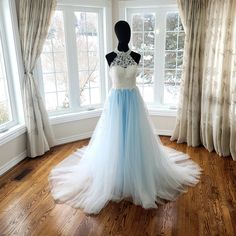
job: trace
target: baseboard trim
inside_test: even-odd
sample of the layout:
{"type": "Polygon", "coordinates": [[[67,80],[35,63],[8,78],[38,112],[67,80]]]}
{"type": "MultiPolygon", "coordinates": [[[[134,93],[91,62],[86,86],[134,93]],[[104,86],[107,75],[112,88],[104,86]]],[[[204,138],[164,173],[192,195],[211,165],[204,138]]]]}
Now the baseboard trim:
{"type": "Polygon", "coordinates": [[[158,129],[154,129],[154,133],[157,135],[170,136],[172,136],[173,130],[166,130],[158,129]]]}
{"type": "Polygon", "coordinates": [[[81,140],[83,139],[90,138],[92,135],[93,131],[89,131],[91,132],[86,132],[81,134],[70,136],[62,138],[56,140],[56,145],[59,145],[68,143],[81,140]]]}
{"type": "MultiPolygon", "coordinates": [[[[89,131],[91,132],[88,132],[76,135],[66,137],[62,138],[56,140],[56,145],[59,145],[68,143],[81,140],[84,139],[90,138],[92,136],[93,132],[94,131],[89,131]]],[[[162,135],[171,136],[172,134],[172,130],[167,130],[155,129],[154,132],[157,135],[162,135]]]]}
{"type": "Polygon", "coordinates": [[[25,149],[25,151],[18,155],[8,162],[2,166],[0,168],[0,176],[1,176],[9,170],[20,162],[27,157],[27,152],[25,149]]]}

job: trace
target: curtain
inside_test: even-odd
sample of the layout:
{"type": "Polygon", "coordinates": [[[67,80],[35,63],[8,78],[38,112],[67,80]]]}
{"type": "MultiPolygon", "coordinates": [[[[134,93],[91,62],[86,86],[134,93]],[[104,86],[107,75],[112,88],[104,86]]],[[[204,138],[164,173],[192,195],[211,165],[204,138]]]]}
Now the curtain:
{"type": "Polygon", "coordinates": [[[199,132],[200,128],[201,99],[201,94],[202,74],[201,76],[202,66],[201,62],[202,58],[202,43],[201,36],[203,18],[205,17],[204,11],[205,7],[205,0],[192,0],[188,1],[182,0],[178,0],[179,10],[180,8],[180,14],[184,28],[185,32],[185,42],[183,60],[183,72],[181,80],[180,102],[181,106],[179,106],[177,114],[177,123],[173,134],[171,140],[177,139],[179,143],[186,142],[191,146],[198,146],[200,143],[200,136],[199,132]]]}
{"type": "Polygon", "coordinates": [[[181,95],[177,116],[176,126],[173,134],[170,140],[177,140],[177,142],[186,142],[190,146],[195,146],[202,144],[210,151],[214,150],[221,156],[227,156],[231,154],[233,159],[236,160],[236,151],[235,109],[235,105],[236,61],[236,53],[235,49],[236,45],[236,16],[236,0],[227,0],[223,1],[219,0],[178,0],[178,4],[186,35],[185,43],[181,95]]]}
{"type": "Polygon", "coordinates": [[[18,13],[19,31],[24,69],[23,90],[23,96],[25,119],[27,130],[27,151],[29,157],[34,157],[42,155],[54,145],[54,138],[52,130],[50,126],[47,113],[35,79],[33,73],[38,57],[40,56],[49,26],[52,13],[56,5],[56,0],[19,0],[18,13]]]}

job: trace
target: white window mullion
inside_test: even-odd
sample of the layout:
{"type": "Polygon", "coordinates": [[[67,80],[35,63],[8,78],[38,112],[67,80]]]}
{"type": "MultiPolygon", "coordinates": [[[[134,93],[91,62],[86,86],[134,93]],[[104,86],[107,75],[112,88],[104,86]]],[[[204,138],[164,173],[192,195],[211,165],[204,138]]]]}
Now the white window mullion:
{"type": "Polygon", "coordinates": [[[100,78],[105,78],[100,80],[101,94],[101,100],[102,102],[105,101],[106,93],[105,84],[106,86],[105,76],[105,63],[104,46],[104,39],[103,34],[104,36],[103,23],[103,11],[101,8],[98,13],[98,29],[99,47],[100,49],[99,54],[100,64],[100,68],[99,74],[100,72],[100,78]],[[104,69],[100,69],[102,68],[104,68],[104,69]]]}
{"type": "Polygon", "coordinates": [[[79,86],[78,71],[77,54],[77,50],[75,32],[75,24],[76,20],[74,14],[74,10],[69,7],[62,12],[64,12],[65,36],[66,47],[67,59],[68,70],[69,86],[69,95],[71,110],[74,111],[78,111],[80,107],[79,86]]]}
{"type": "Polygon", "coordinates": [[[154,65],[155,71],[155,89],[154,87],[155,95],[155,101],[157,105],[161,105],[163,101],[164,89],[164,76],[165,56],[165,27],[162,26],[165,26],[165,12],[163,12],[163,9],[157,9],[156,12],[156,27],[157,25],[156,32],[156,41],[155,60],[155,67],[154,65]]]}

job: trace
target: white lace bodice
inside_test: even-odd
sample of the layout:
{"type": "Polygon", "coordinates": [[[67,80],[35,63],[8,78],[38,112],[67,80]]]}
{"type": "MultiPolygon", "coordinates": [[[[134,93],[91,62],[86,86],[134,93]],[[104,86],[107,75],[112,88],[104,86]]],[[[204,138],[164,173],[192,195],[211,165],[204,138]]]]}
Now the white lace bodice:
{"type": "Polygon", "coordinates": [[[113,62],[111,63],[110,68],[109,74],[112,81],[112,88],[121,89],[130,89],[135,87],[136,85],[137,65],[137,64],[134,60],[130,55],[131,50],[130,50],[126,52],[122,52],[117,50],[114,51],[117,55],[113,62]]]}

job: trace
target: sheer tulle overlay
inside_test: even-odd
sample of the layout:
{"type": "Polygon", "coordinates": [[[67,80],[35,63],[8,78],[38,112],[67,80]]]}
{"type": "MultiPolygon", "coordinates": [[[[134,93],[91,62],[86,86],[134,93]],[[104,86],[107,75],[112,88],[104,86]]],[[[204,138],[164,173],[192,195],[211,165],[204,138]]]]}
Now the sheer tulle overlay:
{"type": "Polygon", "coordinates": [[[66,203],[76,208],[81,208],[87,213],[98,213],[110,200],[117,201],[124,199],[131,199],[134,204],[140,205],[144,208],[156,208],[158,203],[162,203],[163,199],[170,200],[175,200],[181,193],[186,191],[187,186],[194,186],[199,180],[201,169],[197,164],[190,160],[186,154],[164,147],[161,143],[158,137],[154,135],[152,126],[144,103],[137,87],[130,88],[112,88],[106,101],[103,112],[88,146],[78,150],[55,167],[52,170],[49,177],[52,195],[57,202],[66,203]]]}

